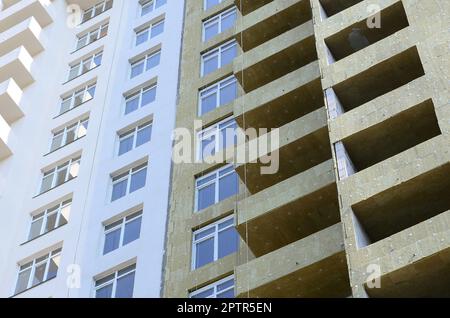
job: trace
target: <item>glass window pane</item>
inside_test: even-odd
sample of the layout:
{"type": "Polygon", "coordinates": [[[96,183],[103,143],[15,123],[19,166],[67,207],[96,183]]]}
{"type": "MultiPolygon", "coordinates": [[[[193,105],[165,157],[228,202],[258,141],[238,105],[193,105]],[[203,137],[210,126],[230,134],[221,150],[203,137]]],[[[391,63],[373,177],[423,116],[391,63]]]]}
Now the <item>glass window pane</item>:
{"type": "Polygon", "coordinates": [[[233,83],[223,88],[221,88],[220,101],[220,105],[224,105],[229,103],[233,101],[236,98],[237,94],[237,86],[236,82],[233,82],[233,83]]]}
{"type": "Polygon", "coordinates": [[[166,0],[156,0],[156,4],[155,7],[157,8],[165,4],[166,4],[166,0]]]}
{"type": "Polygon", "coordinates": [[[191,297],[192,298],[207,298],[213,295],[214,293],[214,288],[212,288],[214,287],[210,288],[206,290],[191,297]]]}
{"type": "Polygon", "coordinates": [[[138,130],[137,135],[136,143],[136,147],[148,142],[151,140],[152,126],[153,125],[150,125],[142,129],[138,130]]]}
{"type": "Polygon", "coordinates": [[[153,12],[153,2],[151,1],[149,2],[148,2],[142,5],[141,14],[141,16],[143,16],[151,12],[152,10],[153,12]]]}
{"type": "Polygon", "coordinates": [[[136,43],[135,45],[137,46],[147,41],[149,33],[149,32],[150,31],[146,30],[142,32],[141,32],[136,35],[136,43]]]}
{"type": "Polygon", "coordinates": [[[233,253],[237,251],[238,249],[238,235],[234,227],[232,227],[220,232],[219,231],[218,252],[218,258],[221,258],[233,253]]]}
{"type": "Polygon", "coordinates": [[[145,91],[142,96],[142,105],[140,106],[144,106],[149,104],[155,100],[156,96],[156,86],[153,87],[145,91]]]}
{"type": "Polygon", "coordinates": [[[140,62],[133,64],[131,68],[131,78],[133,78],[143,73],[144,69],[144,61],[140,61],[140,62]]]}
{"type": "Polygon", "coordinates": [[[66,133],[66,140],[65,144],[68,144],[72,142],[76,139],[76,127],[71,127],[73,128],[69,128],[66,133]]]}
{"type": "Polygon", "coordinates": [[[162,21],[162,22],[152,26],[151,31],[151,38],[152,38],[162,33],[163,33],[164,29],[164,21],[162,21]]]}
{"type": "Polygon", "coordinates": [[[108,253],[119,248],[120,242],[120,240],[121,228],[119,228],[115,230],[106,234],[105,235],[104,245],[103,254],[107,254],[108,253]]]}
{"type": "Polygon", "coordinates": [[[136,219],[125,224],[125,230],[123,242],[123,246],[139,238],[140,236],[141,221],[141,217],[140,217],[136,219]]]}
{"type": "Polygon", "coordinates": [[[29,235],[28,240],[30,240],[40,235],[41,233],[42,226],[44,219],[45,218],[41,218],[37,220],[33,222],[32,222],[29,235]]]}
{"type": "Polygon", "coordinates": [[[221,66],[224,66],[231,63],[236,56],[237,54],[237,45],[235,44],[230,47],[225,48],[222,52],[221,59],[221,66]]]}
{"type": "Polygon", "coordinates": [[[205,58],[203,60],[203,75],[206,75],[214,71],[218,68],[218,64],[219,58],[218,60],[218,55],[214,55],[216,56],[205,58]]]}
{"type": "Polygon", "coordinates": [[[216,146],[215,148],[216,140],[215,135],[212,135],[208,137],[203,139],[201,142],[201,158],[199,159],[203,159],[207,157],[215,154],[216,146]]]}
{"type": "Polygon", "coordinates": [[[46,232],[50,231],[54,229],[56,225],[57,213],[55,212],[47,215],[47,221],[45,231],[46,232]]]}
{"type": "Polygon", "coordinates": [[[15,294],[19,293],[27,289],[28,288],[28,284],[31,273],[31,268],[28,269],[23,271],[19,273],[17,282],[15,290],[15,294]]]}
{"type": "Polygon", "coordinates": [[[201,102],[201,113],[202,115],[207,113],[215,109],[217,105],[216,106],[217,102],[216,100],[217,98],[217,93],[214,93],[206,97],[202,97],[201,102]]]}
{"type": "Polygon", "coordinates": [[[212,38],[219,33],[219,23],[216,19],[216,21],[212,23],[205,24],[204,31],[204,38],[205,42],[212,38]]]}
{"type": "Polygon", "coordinates": [[[50,151],[53,151],[61,147],[62,145],[63,135],[62,133],[58,135],[56,135],[53,137],[51,146],[50,151]]]}
{"type": "Polygon", "coordinates": [[[134,134],[131,135],[121,140],[120,139],[119,152],[119,156],[132,150],[133,146],[134,138],[134,134]]]}
{"type": "Polygon", "coordinates": [[[67,205],[62,208],[60,212],[60,217],[58,226],[61,226],[68,223],[68,219],[70,214],[71,205],[67,205]]]}
{"type": "Polygon", "coordinates": [[[236,12],[234,12],[222,18],[222,32],[234,26],[236,19],[236,12]]]}
{"type": "Polygon", "coordinates": [[[212,238],[196,244],[195,266],[195,268],[199,268],[205,265],[214,261],[214,239],[212,238]]]}
{"type": "Polygon", "coordinates": [[[96,298],[111,298],[112,296],[112,290],[113,286],[112,283],[96,290],[96,298]]]}
{"type": "Polygon", "coordinates": [[[80,69],[80,64],[79,64],[75,66],[70,69],[69,76],[69,80],[70,80],[78,76],[80,69]]]}
{"type": "Polygon", "coordinates": [[[160,52],[158,52],[148,57],[147,60],[146,70],[148,70],[159,65],[160,61],[160,52]]]}
{"type": "Polygon", "coordinates": [[[131,176],[130,193],[131,193],[145,186],[146,180],[147,169],[145,168],[131,175],[133,176],[131,176]]]}
{"type": "Polygon", "coordinates": [[[64,99],[61,103],[60,108],[60,114],[61,114],[69,110],[71,106],[72,100],[72,98],[66,98],[68,99],[64,99]]]}
{"type": "Polygon", "coordinates": [[[76,138],[80,138],[86,135],[87,134],[88,122],[86,119],[83,123],[82,121],[79,126],[76,134],[76,138]]]}
{"type": "Polygon", "coordinates": [[[70,180],[78,176],[80,163],[79,161],[73,161],[70,167],[69,176],[68,175],[68,180],[70,180]]]}
{"type": "Polygon", "coordinates": [[[216,298],[233,298],[235,297],[234,292],[234,288],[232,288],[232,289],[225,291],[221,293],[218,293],[216,298]]]}
{"type": "Polygon", "coordinates": [[[231,279],[229,280],[217,285],[217,291],[221,291],[233,286],[234,286],[234,279],[231,279]]]}
{"type": "Polygon", "coordinates": [[[47,275],[46,280],[48,280],[57,276],[58,269],[60,264],[60,255],[58,255],[53,257],[52,257],[49,262],[49,267],[47,275]]]}
{"type": "Polygon", "coordinates": [[[42,182],[41,186],[40,193],[42,193],[51,189],[53,181],[54,174],[52,172],[51,174],[44,176],[42,182]]]}
{"type": "Polygon", "coordinates": [[[198,190],[197,206],[197,210],[199,211],[208,207],[214,204],[215,204],[215,185],[214,183],[210,185],[202,188],[198,190]]]}
{"type": "Polygon", "coordinates": [[[111,201],[114,201],[126,195],[127,183],[128,180],[126,179],[124,180],[114,184],[113,187],[111,201]]]}
{"type": "Polygon", "coordinates": [[[118,279],[117,282],[116,289],[115,298],[132,298],[133,296],[134,282],[135,272],[126,275],[118,279]]]}
{"type": "Polygon", "coordinates": [[[233,173],[219,179],[219,201],[221,201],[227,198],[236,194],[237,194],[238,190],[238,179],[237,175],[234,171],[233,173]]]}
{"type": "Polygon", "coordinates": [[[212,227],[208,228],[210,229],[203,230],[195,234],[194,239],[194,240],[198,240],[214,233],[216,229],[216,227],[214,226],[212,227]]]}
{"type": "Polygon", "coordinates": [[[34,286],[44,281],[45,270],[46,266],[46,262],[45,262],[36,266],[33,278],[32,279],[32,286],[34,286]]]}
{"type": "Polygon", "coordinates": [[[135,97],[126,101],[125,114],[128,114],[138,109],[139,105],[139,96],[137,96],[135,97]]]}

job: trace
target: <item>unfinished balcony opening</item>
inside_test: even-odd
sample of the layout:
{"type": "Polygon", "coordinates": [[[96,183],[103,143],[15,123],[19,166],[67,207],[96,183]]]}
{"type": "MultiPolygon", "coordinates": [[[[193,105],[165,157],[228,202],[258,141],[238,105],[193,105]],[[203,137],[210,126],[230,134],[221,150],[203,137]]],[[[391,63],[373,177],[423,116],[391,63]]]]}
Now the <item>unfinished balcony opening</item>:
{"type": "MultiPolygon", "coordinates": [[[[236,72],[236,76],[245,92],[247,93],[275,80],[318,59],[315,44],[315,40],[314,36],[309,36],[289,46],[290,47],[285,47],[284,40],[273,44],[280,48],[277,52],[268,56],[262,60],[258,60],[252,65],[245,65],[242,70],[236,72]]],[[[245,55],[243,60],[245,63],[245,55]]],[[[254,49],[258,50],[259,48],[254,49]]]]}
{"type": "Polygon", "coordinates": [[[408,20],[403,6],[402,2],[397,2],[397,3],[381,11],[381,19],[382,23],[380,28],[369,28],[367,22],[365,19],[325,39],[325,43],[331,54],[331,58],[330,62],[338,61],[383,39],[409,26],[408,20]]]}
{"type": "Polygon", "coordinates": [[[364,0],[319,0],[319,2],[324,12],[325,16],[326,17],[330,17],[346,9],[351,7],[356,4],[363,1],[364,0]]]}
{"type": "Polygon", "coordinates": [[[437,136],[441,134],[433,103],[431,99],[418,105],[414,106],[391,117],[375,125],[354,134],[346,138],[342,141],[344,146],[353,165],[357,171],[361,171],[437,136]]]}
{"type": "Polygon", "coordinates": [[[374,99],[390,92],[424,75],[424,70],[416,47],[414,46],[354,76],[334,86],[333,89],[336,96],[337,102],[343,109],[341,112],[349,111],[366,103],[374,99]]]}
{"type": "MultiPolygon", "coordinates": [[[[259,156],[254,163],[242,164],[236,167],[237,172],[242,180],[245,180],[245,184],[248,190],[253,194],[265,189],[328,160],[332,157],[328,132],[326,124],[326,120],[324,117],[324,124],[319,127],[315,127],[306,133],[300,132],[296,135],[299,130],[304,129],[298,127],[299,124],[308,125],[304,123],[293,122],[280,129],[280,136],[284,139],[280,141],[280,146],[277,154],[273,152],[269,154],[269,158],[270,163],[268,165],[266,158],[268,158],[265,154],[259,156]],[[272,169],[276,169],[276,173],[269,174],[263,173],[269,165],[272,169]],[[290,133],[283,131],[291,129],[290,133]]],[[[312,113],[306,116],[312,117],[316,114],[312,113]]],[[[317,124],[309,124],[314,126],[317,124]]]]}
{"type": "MultiPolygon", "coordinates": [[[[293,199],[286,198],[285,203],[275,207],[269,211],[264,211],[260,215],[245,222],[238,224],[237,228],[242,238],[256,257],[269,253],[333,225],[340,221],[339,206],[336,184],[331,182],[324,187],[307,194],[301,192],[299,188],[299,196],[293,199]]],[[[242,204],[242,211],[237,212],[244,214],[254,210],[258,205],[256,203],[248,205],[242,204]]],[[[281,195],[277,192],[277,184],[275,187],[267,189],[266,194],[281,195]]],[[[287,183],[301,179],[294,177],[285,181],[287,183]]],[[[291,188],[302,187],[300,185],[293,183],[291,188]]],[[[265,201],[270,200],[269,196],[261,199],[265,201]]]]}
{"type": "MultiPolygon", "coordinates": [[[[244,29],[239,33],[237,34],[236,38],[244,52],[248,51],[271,39],[276,37],[312,19],[312,14],[309,1],[305,0],[300,0],[291,5],[284,6],[278,11],[270,11],[270,16],[244,29]]],[[[244,26],[247,19],[258,19],[260,15],[267,15],[267,13],[262,11],[259,16],[255,11],[255,14],[244,18],[244,26]]],[[[252,2],[259,2],[252,0],[248,0],[252,2]]]]}
{"type": "Polygon", "coordinates": [[[246,15],[263,6],[273,1],[274,0],[235,0],[235,4],[237,8],[241,11],[242,15],[246,15]]]}
{"type": "MultiPolygon", "coordinates": [[[[251,127],[258,129],[261,128],[278,128],[320,108],[324,107],[323,93],[321,84],[320,77],[306,83],[304,81],[297,85],[292,85],[293,81],[289,81],[290,76],[286,76],[286,85],[282,85],[278,87],[279,94],[262,102],[258,107],[255,107],[236,117],[237,123],[244,129],[251,127]]],[[[261,94],[267,93],[262,86],[261,88],[252,92],[252,96],[255,95],[255,99],[249,96],[243,100],[248,105],[254,99],[259,102],[261,94]],[[259,90],[265,91],[258,95],[259,90]]],[[[296,75],[294,80],[300,78],[300,72],[292,72],[296,75]]],[[[270,91],[275,93],[275,90],[270,91]]]]}
{"type": "Polygon", "coordinates": [[[384,239],[394,234],[404,230],[449,210],[450,208],[450,163],[444,165],[434,169],[373,196],[352,206],[353,211],[359,222],[362,230],[366,234],[367,239],[365,244],[359,244],[360,248],[384,239]]]}
{"type": "Polygon", "coordinates": [[[380,281],[380,288],[368,288],[366,283],[365,289],[369,297],[378,298],[421,298],[450,297],[450,248],[446,248],[426,258],[421,259],[395,271],[382,275],[380,281]]]}

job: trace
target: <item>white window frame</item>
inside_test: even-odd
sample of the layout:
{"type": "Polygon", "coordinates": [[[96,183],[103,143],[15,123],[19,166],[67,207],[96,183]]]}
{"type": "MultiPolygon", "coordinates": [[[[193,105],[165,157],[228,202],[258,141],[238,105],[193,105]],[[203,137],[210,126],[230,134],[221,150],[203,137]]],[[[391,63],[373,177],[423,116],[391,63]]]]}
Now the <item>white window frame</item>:
{"type": "Polygon", "coordinates": [[[95,94],[97,82],[92,84],[88,85],[79,90],[73,91],[70,95],[66,97],[61,99],[61,101],[58,115],[60,115],[69,111],[83,104],[84,103],[93,99],[95,94]],[[60,111],[62,110],[62,105],[69,100],[70,100],[70,105],[68,109],[64,111],[60,111]],[[83,101],[79,104],[77,105],[75,104],[76,96],[81,95],[83,95],[82,99],[83,101]],[[86,99],[87,93],[92,90],[93,90],[92,96],[90,98],[86,99]]]}
{"type": "Polygon", "coordinates": [[[211,39],[220,34],[224,31],[222,27],[223,19],[224,19],[233,14],[236,14],[236,19],[237,17],[237,11],[236,7],[233,7],[220,13],[204,21],[202,25],[202,31],[203,29],[202,37],[202,41],[205,42],[206,40],[206,31],[207,27],[216,23],[218,23],[218,33],[214,35],[211,39]]]}
{"type": "Polygon", "coordinates": [[[221,131],[228,129],[235,124],[236,127],[235,132],[237,129],[237,124],[233,115],[204,129],[198,132],[197,133],[197,160],[199,161],[204,160],[203,155],[202,140],[208,139],[213,135],[215,139],[214,154],[216,154],[225,148],[221,148],[220,145],[221,131]],[[228,124],[226,126],[221,128],[220,125],[228,124]]]}
{"type": "Polygon", "coordinates": [[[104,231],[102,245],[102,249],[101,254],[104,255],[108,254],[124,246],[123,242],[125,234],[125,229],[127,224],[140,218],[141,218],[141,224],[142,226],[142,222],[143,210],[138,210],[138,211],[131,213],[126,216],[114,221],[104,225],[104,231]],[[105,254],[104,251],[104,245],[106,241],[106,235],[119,229],[120,229],[120,233],[119,244],[117,248],[105,254]],[[108,229],[109,226],[113,226],[109,228],[108,229]]]}
{"type": "Polygon", "coordinates": [[[164,0],[164,3],[160,4],[158,4],[158,0],[148,0],[144,1],[140,1],[140,16],[142,17],[152,12],[167,3],[167,0],[164,0]],[[145,13],[142,12],[144,12],[144,8],[146,8],[147,7],[151,7],[151,10],[145,13]]]}
{"type": "Polygon", "coordinates": [[[214,183],[215,185],[215,197],[214,204],[220,203],[219,199],[219,195],[220,191],[219,185],[220,179],[221,179],[233,173],[236,173],[234,168],[222,175],[220,175],[220,171],[221,172],[228,169],[234,165],[232,164],[228,164],[215,170],[196,179],[195,182],[195,211],[196,213],[200,212],[198,209],[198,196],[199,190],[210,185],[214,183]],[[199,186],[198,185],[199,182],[205,179],[207,179],[215,174],[215,178],[199,186]]]}
{"type": "Polygon", "coordinates": [[[83,59],[77,63],[73,65],[69,65],[69,72],[67,81],[70,81],[100,66],[101,66],[102,62],[103,55],[103,51],[101,51],[91,55],[88,57],[83,59]],[[100,58],[99,63],[95,65],[94,61],[99,58],[100,58]],[[73,69],[77,69],[77,73],[74,75],[72,74],[72,70],[75,70],[73,69]]]}
{"type": "Polygon", "coordinates": [[[41,194],[49,191],[71,180],[72,180],[78,176],[78,174],[72,178],[69,178],[71,170],[74,166],[78,164],[78,167],[81,163],[81,156],[77,156],[77,157],[71,159],[51,169],[42,172],[41,181],[39,191],[38,193],[41,194]],[[42,186],[45,178],[50,175],[52,175],[52,181],[51,186],[49,189],[42,191],[42,186]],[[58,178],[58,172],[67,168],[67,170],[65,174],[64,181],[60,184],[56,184],[56,182],[58,178]]]}
{"type": "MultiPolygon", "coordinates": [[[[117,283],[118,279],[119,279],[131,273],[135,273],[136,271],[136,264],[132,264],[124,267],[100,278],[94,280],[94,288],[93,297],[96,298],[96,294],[97,290],[98,290],[112,284],[112,293],[111,298],[115,298],[116,294],[117,283]],[[115,275],[111,279],[107,281],[102,284],[97,286],[97,282],[112,275],[115,275]],[[128,271],[119,275],[119,272],[127,269],[130,268],[128,271]]],[[[134,289],[133,287],[133,291],[134,293],[134,289]]]]}
{"type": "MultiPolygon", "coordinates": [[[[207,5],[207,0],[204,0],[204,4],[203,8],[204,6],[204,11],[206,11],[214,7],[214,6],[208,8],[207,5]]],[[[216,5],[218,5],[224,1],[225,0],[221,0],[217,1],[220,2],[216,5]]]]}
{"type": "MultiPolygon", "coordinates": [[[[59,204],[51,207],[41,212],[31,216],[31,221],[29,227],[27,241],[29,241],[39,237],[51,231],[60,227],[59,223],[61,218],[62,210],[68,207],[71,207],[72,203],[72,199],[68,199],[59,203],[59,204]],[[42,218],[43,220],[39,234],[33,237],[30,237],[33,224],[42,218]],[[50,216],[56,213],[57,215],[54,228],[48,231],[46,231],[47,224],[49,216],[50,216]]],[[[68,218],[70,214],[70,209],[67,217],[68,218]]],[[[60,225],[63,226],[64,224],[60,225]]]]}
{"type": "MultiPolygon", "coordinates": [[[[110,197],[109,195],[110,202],[114,202],[121,199],[130,194],[131,180],[132,176],[137,173],[141,172],[143,170],[148,168],[148,162],[146,162],[129,169],[126,171],[122,173],[116,174],[116,176],[112,176],[111,179],[112,180],[111,184],[110,197]],[[125,195],[121,197],[114,200],[113,200],[112,196],[114,187],[114,185],[121,182],[126,180],[127,181],[127,185],[125,193],[125,195]]],[[[147,175],[146,177],[146,183],[147,181],[147,175]]],[[[148,169],[147,172],[148,174],[148,169]]]]}
{"type": "MultiPolygon", "coordinates": [[[[154,128],[152,127],[153,123],[152,121],[148,121],[133,128],[125,132],[118,135],[118,141],[117,150],[116,152],[118,156],[120,156],[132,151],[138,147],[136,144],[137,142],[137,136],[139,132],[149,127],[154,128]],[[132,148],[128,151],[122,154],[119,154],[121,141],[128,138],[132,135],[133,137],[133,143],[132,148]]],[[[150,139],[149,142],[151,140],[151,136],[150,135],[150,139]]]]}
{"type": "Polygon", "coordinates": [[[77,51],[102,38],[108,34],[109,22],[106,22],[100,26],[79,36],[77,36],[77,40],[76,44],[75,51],[77,51]],[[80,43],[84,43],[83,45],[79,46],[80,43]],[[95,38],[93,39],[92,35],[95,35],[95,38]],[[84,40],[82,42],[82,39],[86,39],[84,40]],[[102,32],[107,32],[105,33],[102,32]]]}
{"type": "MultiPolygon", "coordinates": [[[[63,248],[59,248],[35,258],[31,262],[27,262],[23,265],[18,264],[19,268],[16,281],[16,285],[15,290],[17,289],[17,284],[19,281],[20,274],[25,271],[31,268],[31,272],[28,279],[27,288],[22,291],[16,292],[15,294],[23,292],[33,287],[43,283],[49,280],[48,275],[50,260],[56,257],[60,257],[62,249],[63,248]],[[35,274],[36,268],[45,263],[45,268],[44,277],[43,281],[35,285],[32,284],[33,279],[35,274]],[[46,255],[46,258],[37,262],[38,259],[45,257],[46,255]],[[26,267],[20,268],[28,264],[30,264],[26,267]]],[[[59,271],[59,265],[58,268],[59,271]]]]}
{"type": "Polygon", "coordinates": [[[165,19],[161,19],[142,29],[137,31],[135,31],[135,38],[134,45],[135,47],[145,43],[151,39],[155,37],[156,36],[152,36],[152,32],[153,28],[165,23],[165,19]],[[143,33],[144,33],[147,32],[147,36],[145,40],[142,42],[138,44],[137,43],[137,38],[143,33]]]}
{"type": "Polygon", "coordinates": [[[214,257],[212,263],[216,262],[219,258],[219,233],[230,228],[235,226],[235,218],[233,214],[229,216],[221,219],[213,223],[199,229],[193,232],[192,241],[191,270],[195,270],[202,267],[196,267],[196,260],[197,244],[214,237],[214,257]],[[210,228],[214,228],[214,232],[196,240],[195,236],[200,233],[212,229],[210,228]],[[219,230],[219,225],[220,225],[230,220],[231,218],[233,221],[231,224],[224,228],[219,230]]]}
{"type": "Polygon", "coordinates": [[[61,129],[53,133],[52,137],[50,141],[49,149],[49,153],[56,151],[68,145],[67,139],[69,131],[75,130],[74,136],[75,136],[74,140],[69,143],[72,143],[85,136],[87,132],[89,121],[89,117],[78,120],[76,123],[75,123],[68,125],[61,129]],[[62,134],[62,138],[60,146],[52,150],[53,141],[62,134]],[[86,127],[86,131],[82,135],[80,128],[82,127],[86,127]]]}
{"type": "Polygon", "coordinates": [[[216,58],[217,58],[217,68],[209,73],[207,74],[210,74],[218,70],[224,66],[225,66],[222,61],[223,57],[222,56],[224,51],[228,50],[231,48],[236,47],[236,51],[237,49],[237,41],[234,39],[220,45],[209,51],[205,52],[201,55],[201,77],[205,76],[204,69],[205,63],[210,60],[216,58]]]}
{"type": "Polygon", "coordinates": [[[113,7],[113,0],[104,0],[83,11],[81,24],[82,24],[90,20],[108,10],[113,7]]]}
{"type": "Polygon", "coordinates": [[[208,290],[213,289],[213,293],[211,296],[205,297],[211,299],[217,298],[217,294],[219,293],[217,290],[218,285],[220,285],[231,280],[233,280],[233,285],[219,292],[223,293],[235,288],[235,279],[234,275],[230,275],[230,276],[224,278],[206,286],[194,291],[193,291],[189,294],[189,298],[194,298],[195,296],[200,294],[208,290]]]}
{"type": "Polygon", "coordinates": [[[206,97],[216,93],[216,104],[214,108],[216,109],[222,106],[220,103],[221,91],[224,88],[230,85],[235,84],[237,85],[237,80],[233,75],[230,76],[205,88],[199,91],[198,111],[198,115],[200,116],[204,115],[201,113],[202,109],[202,98],[206,96],[206,97]],[[210,91],[211,89],[211,92],[210,92],[204,96],[201,95],[205,92],[210,91]]]}
{"type": "Polygon", "coordinates": [[[140,89],[126,96],[125,95],[125,100],[123,108],[123,111],[124,115],[128,115],[132,113],[134,111],[127,113],[126,112],[126,106],[128,101],[137,98],[139,99],[138,104],[137,110],[147,105],[148,104],[144,105],[142,103],[142,98],[145,93],[153,89],[157,90],[157,83],[155,83],[140,89]]]}
{"type": "Polygon", "coordinates": [[[155,67],[159,65],[160,63],[161,54],[161,50],[160,49],[156,51],[145,55],[141,57],[137,60],[133,62],[130,62],[130,65],[129,78],[132,79],[143,74],[148,71],[152,69],[153,68],[147,69],[148,61],[151,58],[155,56],[159,55],[159,58],[158,63],[155,67]],[[143,64],[143,68],[142,72],[133,76],[133,68],[137,65],[142,63],[143,64]]]}

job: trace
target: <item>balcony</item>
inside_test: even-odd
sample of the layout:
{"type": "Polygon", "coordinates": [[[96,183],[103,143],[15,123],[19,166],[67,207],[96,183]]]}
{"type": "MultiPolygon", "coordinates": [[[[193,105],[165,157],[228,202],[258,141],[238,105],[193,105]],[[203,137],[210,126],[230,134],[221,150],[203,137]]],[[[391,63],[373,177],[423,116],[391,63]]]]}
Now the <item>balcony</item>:
{"type": "Polygon", "coordinates": [[[0,84],[0,116],[9,124],[10,124],[22,117],[24,113],[21,107],[20,103],[22,96],[22,91],[12,78],[0,84]]]}
{"type": "Polygon", "coordinates": [[[282,34],[247,52],[237,57],[234,62],[234,72],[236,76],[245,92],[249,92],[283,76],[318,59],[315,45],[314,32],[312,22],[308,22],[282,34]]]}
{"type": "MultiPolygon", "coordinates": [[[[267,41],[280,35],[312,19],[312,14],[309,1],[305,0],[275,0],[271,1],[265,1],[267,4],[243,17],[242,21],[238,20],[236,32],[236,38],[244,52],[252,49],[267,41]]],[[[248,2],[256,3],[259,1],[250,0],[248,2]]]]}
{"type": "Polygon", "coordinates": [[[323,230],[249,262],[236,268],[236,293],[238,297],[271,298],[298,297],[304,298],[313,297],[348,297],[351,293],[347,265],[344,249],[342,224],[338,223],[323,230]]]}
{"type": "Polygon", "coordinates": [[[0,82],[13,78],[17,85],[22,89],[34,82],[34,79],[31,73],[31,66],[33,59],[26,49],[22,46],[1,57],[0,58],[0,82]]]}
{"type": "Polygon", "coordinates": [[[31,17],[34,17],[41,27],[42,29],[54,21],[48,11],[47,3],[50,1],[40,0],[22,0],[8,7],[2,11],[0,11],[0,32],[3,32],[11,28],[17,24],[31,17]]]}
{"type": "Polygon", "coordinates": [[[267,4],[274,0],[235,0],[235,4],[237,8],[241,11],[242,15],[246,15],[251,12],[267,4]]]}
{"type": "Polygon", "coordinates": [[[332,16],[351,7],[356,4],[363,1],[364,0],[318,0],[321,5],[325,13],[328,17],[332,16]]]}
{"type": "Polygon", "coordinates": [[[312,168],[240,201],[237,208],[237,229],[255,256],[259,257],[299,240],[339,222],[340,218],[338,198],[332,159],[312,168]]]}
{"type": "Polygon", "coordinates": [[[244,129],[249,127],[260,128],[278,128],[292,121],[324,106],[323,93],[320,81],[320,71],[317,61],[292,72],[245,95],[236,100],[234,110],[234,115],[238,125],[244,129]]]}
{"type": "MultiPolygon", "coordinates": [[[[331,158],[331,152],[328,132],[326,111],[323,107],[281,127],[279,131],[279,147],[274,151],[272,151],[272,155],[278,150],[279,158],[278,162],[272,162],[279,164],[279,168],[276,174],[262,174],[261,168],[266,166],[261,159],[271,154],[269,149],[259,149],[258,153],[246,154],[247,164],[240,164],[235,168],[241,179],[245,180],[245,184],[251,193],[255,193],[293,176],[303,171],[305,171],[331,158]]],[[[262,138],[267,138],[266,134],[250,141],[246,144],[247,150],[255,148],[262,138]]],[[[271,142],[271,135],[266,139],[271,142]]]]}
{"type": "Polygon", "coordinates": [[[15,49],[22,46],[26,49],[31,56],[35,56],[44,50],[41,37],[42,37],[41,32],[42,30],[39,24],[34,17],[30,17],[30,18],[20,23],[4,32],[0,36],[1,41],[0,44],[0,57],[15,49]]]}

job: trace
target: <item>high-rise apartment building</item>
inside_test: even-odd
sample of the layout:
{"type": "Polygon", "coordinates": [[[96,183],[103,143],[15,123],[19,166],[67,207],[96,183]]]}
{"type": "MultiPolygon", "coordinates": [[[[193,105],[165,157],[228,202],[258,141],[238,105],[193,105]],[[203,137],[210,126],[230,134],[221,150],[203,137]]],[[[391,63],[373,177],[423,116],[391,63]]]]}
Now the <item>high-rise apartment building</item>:
{"type": "Polygon", "coordinates": [[[192,298],[257,297],[349,297],[450,296],[450,1],[444,0],[3,0],[0,12],[0,231],[0,297],[188,297],[192,298]]]}
{"type": "Polygon", "coordinates": [[[178,0],[3,0],[0,15],[0,136],[0,192],[1,233],[0,260],[0,297],[160,297],[168,196],[169,196],[172,140],[170,136],[175,125],[175,116],[184,3],[178,0]]]}
{"type": "Polygon", "coordinates": [[[186,0],[177,126],[189,129],[191,135],[197,136],[195,156],[202,164],[174,163],[167,241],[164,297],[359,297],[450,296],[450,76],[450,2],[442,0],[186,0]],[[262,168],[275,159],[268,150],[252,154],[251,149],[265,143],[268,132],[260,128],[278,128],[279,139],[272,153],[279,156],[277,173],[268,173],[262,168]],[[245,160],[227,150],[240,148],[235,139],[223,138],[226,131],[237,127],[244,129],[255,128],[257,134],[248,134],[244,154],[249,154],[245,160]]]}

